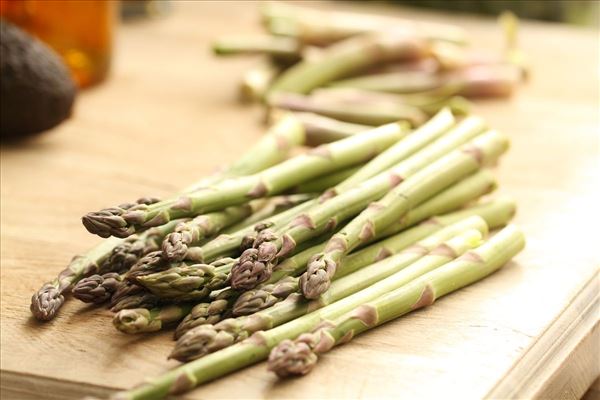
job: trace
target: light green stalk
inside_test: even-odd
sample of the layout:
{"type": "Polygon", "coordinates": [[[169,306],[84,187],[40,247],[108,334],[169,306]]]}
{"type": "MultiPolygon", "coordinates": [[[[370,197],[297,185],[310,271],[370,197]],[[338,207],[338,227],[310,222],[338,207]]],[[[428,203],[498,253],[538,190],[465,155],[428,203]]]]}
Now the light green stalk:
{"type": "Polygon", "coordinates": [[[272,196],[280,193],[303,182],[365,161],[389,147],[403,136],[402,130],[392,124],[383,129],[376,129],[358,134],[346,139],[319,147],[309,152],[292,158],[257,174],[224,181],[206,189],[186,194],[176,199],[170,199],[147,206],[138,206],[129,210],[117,207],[86,215],[83,219],[89,231],[104,236],[128,236],[139,230],[166,223],[175,218],[187,217],[220,209],[245,202],[251,199],[272,196]]]}
{"type": "Polygon", "coordinates": [[[431,40],[445,41],[464,45],[467,41],[467,34],[462,28],[452,25],[384,16],[324,10],[317,10],[279,2],[269,2],[261,8],[261,14],[266,28],[273,34],[294,37],[306,44],[327,45],[349,37],[369,32],[387,32],[391,30],[400,29],[412,35],[423,35],[431,40]]]}
{"type": "Polygon", "coordinates": [[[331,238],[322,253],[314,255],[307,267],[307,272],[303,274],[300,281],[302,292],[306,298],[316,298],[326,291],[341,259],[347,254],[360,245],[373,239],[379,231],[383,231],[408,212],[411,208],[430,197],[434,194],[478,170],[483,166],[493,164],[508,148],[508,138],[492,130],[475,139],[468,145],[459,150],[453,152],[426,167],[394,188],[380,200],[372,204],[331,238]]]}
{"type": "Polygon", "coordinates": [[[305,130],[306,136],[306,144],[310,146],[315,146],[343,139],[366,130],[373,128],[368,125],[356,124],[340,121],[333,118],[326,117],[321,115],[307,112],[293,112],[293,114],[302,124],[305,130]]]}
{"type": "Polygon", "coordinates": [[[260,65],[244,72],[239,83],[239,96],[241,101],[246,102],[257,102],[262,101],[270,86],[280,72],[280,68],[271,62],[265,62],[260,65]]]}
{"type": "Polygon", "coordinates": [[[381,280],[416,261],[429,251],[454,236],[470,229],[477,229],[483,233],[487,232],[487,226],[481,218],[473,217],[443,229],[420,241],[415,246],[407,248],[398,254],[370,265],[334,282],[329,293],[314,301],[305,300],[298,294],[290,296],[284,301],[270,308],[246,317],[224,320],[215,325],[202,325],[189,331],[179,339],[170,357],[183,361],[188,361],[205,355],[228,346],[246,338],[254,332],[273,328],[306,314],[311,311],[334,303],[381,280]]]}
{"type": "Polygon", "coordinates": [[[295,39],[287,37],[277,37],[268,35],[254,36],[245,35],[243,36],[232,36],[222,37],[213,42],[212,47],[214,54],[222,56],[248,54],[261,54],[289,60],[295,60],[300,57],[301,47],[300,43],[295,39]]]}
{"type": "Polygon", "coordinates": [[[222,376],[267,358],[270,350],[283,340],[293,338],[304,332],[314,329],[322,318],[333,318],[349,311],[363,303],[373,300],[382,294],[395,289],[404,284],[410,275],[415,276],[420,272],[424,273],[441,265],[473,246],[474,236],[464,237],[464,243],[452,242],[454,253],[444,246],[446,252],[433,253],[427,257],[429,263],[420,263],[420,268],[410,267],[406,269],[411,272],[402,274],[402,271],[386,279],[343,300],[294,320],[271,330],[258,332],[243,342],[209,355],[203,358],[178,367],[155,379],[146,381],[143,385],[129,391],[116,394],[115,399],[139,400],[165,397],[170,394],[176,394],[190,390],[198,385],[222,376]]]}
{"type": "Polygon", "coordinates": [[[291,67],[280,75],[270,88],[268,97],[276,93],[308,93],[313,89],[334,81],[362,71],[372,66],[387,62],[419,59],[429,54],[429,43],[422,38],[405,34],[405,32],[395,31],[390,31],[383,33],[372,33],[347,39],[331,46],[321,52],[318,60],[303,60],[291,67]]]}
{"type": "Polygon", "coordinates": [[[161,306],[151,309],[142,308],[132,309],[125,309],[116,313],[113,318],[113,325],[120,331],[129,334],[145,333],[159,331],[165,327],[181,320],[189,313],[192,308],[192,304],[172,304],[161,306]]]}
{"type": "Polygon", "coordinates": [[[312,333],[303,333],[295,341],[285,340],[271,351],[269,359],[269,369],[281,377],[296,375],[305,375],[313,369],[317,361],[317,355],[329,351],[336,345],[346,343],[358,334],[392,320],[417,309],[431,305],[439,298],[480,280],[496,271],[524,248],[525,242],[523,233],[514,226],[508,226],[485,243],[455,260],[443,265],[388,293],[383,294],[377,298],[360,305],[348,313],[330,320],[326,320],[312,333]]]}

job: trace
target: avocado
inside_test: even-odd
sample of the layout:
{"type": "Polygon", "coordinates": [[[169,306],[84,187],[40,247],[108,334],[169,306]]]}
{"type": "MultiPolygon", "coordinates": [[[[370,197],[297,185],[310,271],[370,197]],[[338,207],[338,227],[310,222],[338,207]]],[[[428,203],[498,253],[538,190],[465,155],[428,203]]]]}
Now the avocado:
{"type": "Polygon", "coordinates": [[[40,41],[5,20],[0,19],[0,137],[4,139],[16,139],[52,128],[70,116],[76,92],[76,87],[68,69],[56,53],[40,41]]]}

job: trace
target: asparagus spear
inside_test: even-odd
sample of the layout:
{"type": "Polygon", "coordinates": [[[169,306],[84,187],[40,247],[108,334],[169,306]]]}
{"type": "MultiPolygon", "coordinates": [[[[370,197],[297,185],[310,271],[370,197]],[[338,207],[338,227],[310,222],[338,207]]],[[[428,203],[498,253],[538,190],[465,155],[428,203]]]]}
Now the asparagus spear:
{"type": "Polygon", "coordinates": [[[392,190],[376,203],[372,204],[330,239],[323,252],[313,256],[300,280],[301,289],[305,297],[315,299],[327,290],[340,260],[359,245],[372,239],[378,231],[384,230],[396,220],[406,214],[410,208],[431,196],[431,192],[448,186],[480,168],[495,162],[498,158],[508,147],[508,139],[493,130],[473,140],[469,145],[442,158],[412,176],[392,190]]]}
{"type": "Polygon", "coordinates": [[[149,292],[144,290],[136,293],[134,293],[121,297],[117,300],[111,300],[111,304],[110,309],[114,312],[118,312],[125,309],[147,308],[149,309],[160,305],[161,301],[157,296],[149,292]]]}
{"type": "Polygon", "coordinates": [[[255,102],[262,101],[271,84],[280,72],[280,69],[273,62],[266,62],[256,67],[248,70],[243,73],[243,74],[239,84],[239,98],[244,102],[255,102]]]}
{"type": "Polygon", "coordinates": [[[224,170],[217,173],[207,178],[204,178],[184,189],[183,193],[194,192],[201,189],[209,187],[225,179],[238,177],[255,174],[275,165],[285,160],[291,149],[305,143],[304,129],[292,115],[288,115],[279,119],[269,127],[266,133],[238,159],[224,170]]]}
{"type": "Polygon", "coordinates": [[[331,83],[331,86],[338,88],[352,88],[383,92],[398,93],[413,93],[426,91],[430,96],[441,95],[459,95],[467,97],[505,97],[510,95],[520,80],[522,72],[518,67],[510,64],[484,64],[469,66],[442,74],[433,75],[420,72],[396,72],[364,76],[331,83]]]}
{"type": "MultiPolygon", "coordinates": [[[[232,269],[231,280],[232,287],[239,289],[251,289],[269,278],[273,267],[279,260],[284,258],[299,244],[316,235],[333,228],[338,222],[357,215],[371,202],[380,198],[404,179],[414,174],[420,169],[474,137],[481,129],[481,119],[471,118],[426,148],[388,170],[314,207],[291,222],[277,233],[269,229],[262,231],[253,244],[253,248],[244,251],[232,269]]],[[[457,163],[454,167],[444,171],[440,175],[436,169],[428,168],[428,174],[423,181],[414,179],[410,182],[417,182],[422,194],[429,197],[466,174],[466,170],[453,176],[453,172],[460,170],[462,164],[457,163]],[[442,180],[440,176],[446,176],[449,180],[442,180]]],[[[468,158],[460,157],[465,164],[475,168],[476,163],[468,158]]],[[[455,154],[463,156],[465,152],[456,150],[455,154]]],[[[443,170],[447,167],[439,165],[443,170]]]]}
{"type": "MultiPolygon", "coordinates": [[[[249,315],[269,307],[285,298],[291,293],[299,290],[299,278],[292,278],[288,276],[296,276],[304,272],[308,261],[312,255],[323,251],[326,243],[322,243],[301,252],[286,260],[277,266],[267,284],[262,285],[255,289],[244,292],[235,302],[232,308],[232,316],[249,315]]],[[[451,211],[471,201],[492,190],[496,186],[493,177],[489,171],[480,171],[458,183],[412,210],[400,221],[375,238],[387,237],[430,217],[451,211]]],[[[351,273],[364,266],[395,254],[400,249],[393,244],[402,242],[392,238],[377,242],[364,249],[351,254],[342,260],[334,279],[351,273]]],[[[458,220],[467,216],[463,211],[442,216],[445,220],[458,220]]],[[[429,224],[431,229],[441,226],[437,224],[429,224]]],[[[480,207],[472,208],[479,211],[480,207]]],[[[423,229],[418,229],[424,232],[428,232],[423,229]]],[[[450,224],[446,221],[443,225],[450,224]]],[[[503,221],[509,220],[505,217],[503,221]]]]}
{"type": "Polygon", "coordinates": [[[423,275],[411,282],[362,305],[336,319],[324,321],[313,333],[303,333],[295,341],[285,340],[272,350],[269,357],[269,369],[281,377],[296,375],[305,375],[313,369],[317,361],[317,354],[325,353],[337,345],[347,342],[360,333],[394,319],[414,310],[433,304],[437,299],[484,278],[497,270],[523,249],[525,243],[523,233],[514,226],[508,226],[485,243],[455,260],[423,275]]]}
{"type": "Polygon", "coordinates": [[[119,287],[123,279],[123,275],[114,272],[110,272],[101,275],[97,274],[92,275],[81,280],[74,286],[72,291],[74,297],[86,303],[100,304],[110,299],[119,287]]]}
{"type": "Polygon", "coordinates": [[[346,181],[355,175],[360,170],[365,166],[363,165],[358,165],[342,170],[333,173],[299,185],[291,190],[295,192],[302,193],[321,193],[346,181]]]}
{"type": "Polygon", "coordinates": [[[475,217],[468,220],[460,222],[443,229],[420,241],[412,248],[408,248],[396,255],[373,264],[333,283],[330,293],[316,301],[308,301],[298,295],[292,296],[273,307],[247,317],[224,320],[215,325],[202,325],[190,330],[180,338],[170,356],[180,361],[188,361],[205,355],[244,339],[256,331],[270,329],[299,317],[317,308],[323,307],[333,303],[369,286],[411,264],[440,244],[466,229],[471,228],[486,232],[488,227],[481,218],[475,217]]]}
{"type": "Polygon", "coordinates": [[[195,246],[199,245],[207,238],[216,234],[226,227],[241,221],[259,210],[267,204],[267,199],[259,199],[237,206],[232,206],[220,211],[216,211],[198,216],[192,220],[187,222],[179,223],[173,232],[167,235],[162,243],[163,256],[168,260],[173,261],[181,261],[186,258],[189,246],[195,246]]]}
{"type": "Polygon", "coordinates": [[[408,34],[404,31],[396,30],[391,30],[384,33],[371,33],[347,39],[331,46],[324,50],[318,60],[307,60],[299,62],[281,74],[271,87],[268,93],[268,97],[277,92],[308,93],[312,90],[328,83],[364,70],[370,67],[381,63],[404,60],[412,60],[422,58],[429,54],[429,43],[421,37],[408,34]]]}
{"type": "MultiPolygon", "coordinates": [[[[320,145],[321,144],[343,139],[371,128],[369,125],[355,124],[341,121],[317,114],[306,112],[293,112],[293,114],[302,124],[305,130],[306,136],[306,144],[310,146],[320,145]]],[[[272,110],[271,115],[275,114],[272,110]]]]}
{"type": "Polygon", "coordinates": [[[243,35],[245,36],[232,36],[222,37],[213,42],[212,47],[213,51],[216,55],[223,56],[245,54],[262,54],[289,61],[295,61],[300,57],[301,49],[301,44],[293,38],[287,37],[279,37],[270,35],[254,36],[243,35]]]}
{"type": "Polygon", "coordinates": [[[359,104],[349,103],[341,103],[319,97],[310,96],[289,92],[278,92],[270,95],[268,99],[269,106],[282,109],[299,112],[311,112],[342,121],[355,124],[370,125],[380,125],[397,121],[405,121],[414,126],[418,126],[427,120],[427,114],[417,107],[408,104],[387,102],[378,104],[368,103],[359,104]]]}
{"type": "Polygon", "coordinates": [[[145,333],[159,331],[164,327],[177,322],[184,318],[188,314],[192,308],[192,304],[171,304],[150,309],[143,308],[129,309],[124,309],[116,313],[113,319],[113,325],[120,331],[129,334],[145,333]]]}
{"type": "Polygon", "coordinates": [[[391,29],[402,29],[412,34],[421,34],[432,40],[439,40],[462,44],[466,43],[466,32],[459,27],[450,25],[417,20],[412,20],[395,17],[389,17],[333,11],[316,10],[288,4],[271,2],[261,8],[261,12],[264,24],[272,34],[288,36],[296,38],[304,43],[310,44],[325,45],[356,35],[368,32],[381,31],[385,32],[391,29]]]}
{"type": "Polygon", "coordinates": [[[186,194],[177,199],[170,199],[156,203],[151,206],[138,206],[130,210],[117,207],[87,214],[83,219],[88,230],[103,237],[112,236],[126,237],[139,230],[166,223],[175,218],[180,218],[221,209],[227,206],[239,204],[254,198],[259,198],[277,194],[305,181],[360,163],[384,150],[404,135],[399,126],[387,125],[383,128],[378,128],[355,135],[349,138],[319,147],[310,152],[292,158],[254,175],[224,181],[209,188],[186,194]]]}
{"type": "Polygon", "coordinates": [[[206,298],[212,290],[224,288],[228,283],[229,273],[232,264],[227,264],[217,267],[207,264],[197,264],[193,265],[183,265],[176,267],[172,267],[167,270],[154,273],[136,276],[136,282],[143,286],[162,299],[173,299],[179,301],[192,301],[206,298]]]}
{"type": "MultiPolygon", "coordinates": [[[[316,326],[321,318],[334,318],[354,308],[359,305],[372,300],[384,293],[399,287],[407,277],[406,276],[392,276],[381,282],[357,293],[341,301],[265,332],[257,332],[245,341],[174,369],[156,379],[147,381],[142,385],[129,391],[118,394],[115,398],[128,400],[162,397],[187,391],[198,385],[260,361],[267,358],[270,350],[283,340],[296,337],[300,334],[311,330],[316,326]]],[[[431,265],[422,265],[424,270],[434,268],[447,261],[451,253],[447,247],[444,255],[431,255],[431,265]]],[[[457,253],[465,247],[471,247],[473,243],[465,243],[457,253]]]]}
{"type": "Polygon", "coordinates": [[[467,115],[471,105],[467,99],[458,96],[454,96],[452,92],[446,93],[439,91],[435,91],[432,93],[402,94],[398,94],[360,89],[340,87],[320,88],[311,93],[311,97],[324,102],[340,107],[347,104],[358,105],[367,105],[371,107],[378,106],[390,108],[395,104],[404,104],[419,108],[427,114],[433,115],[445,107],[449,108],[455,115],[467,115]]]}

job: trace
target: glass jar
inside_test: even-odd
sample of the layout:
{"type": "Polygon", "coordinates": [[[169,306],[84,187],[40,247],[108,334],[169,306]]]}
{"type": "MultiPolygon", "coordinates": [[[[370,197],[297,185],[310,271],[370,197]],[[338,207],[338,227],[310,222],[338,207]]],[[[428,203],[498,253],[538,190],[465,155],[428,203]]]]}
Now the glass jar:
{"type": "Polygon", "coordinates": [[[70,69],[75,80],[80,87],[86,87],[100,82],[107,76],[110,66],[114,24],[116,15],[116,1],[111,0],[0,0],[0,15],[41,39],[61,55],[70,69]]]}

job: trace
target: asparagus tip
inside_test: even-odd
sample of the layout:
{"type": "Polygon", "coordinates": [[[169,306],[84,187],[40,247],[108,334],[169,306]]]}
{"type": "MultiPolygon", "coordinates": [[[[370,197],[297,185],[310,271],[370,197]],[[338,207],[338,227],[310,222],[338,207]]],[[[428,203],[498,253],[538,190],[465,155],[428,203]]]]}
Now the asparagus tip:
{"type": "Polygon", "coordinates": [[[268,370],[273,372],[282,378],[293,376],[304,375],[310,372],[316,364],[317,360],[317,356],[308,344],[302,341],[295,342],[291,340],[284,340],[270,352],[268,363],[268,370]]]}
{"type": "Polygon", "coordinates": [[[54,318],[56,314],[64,302],[64,297],[56,286],[50,283],[45,283],[32,297],[30,309],[35,318],[41,321],[48,321],[54,318]]]}
{"type": "Polygon", "coordinates": [[[331,283],[331,279],[336,270],[337,264],[332,260],[324,256],[324,254],[317,254],[309,261],[306,272],[300,277],[300,288],[305,298],[310,299],[315,299],[327,291],[331,283]]]}
{"type": "Polygon", "coordinates": [[[81,280],[75,285],[72,291],[74,297],[86,303],[100,304],[110,299],[117,290],[121,281],[119,273],[112,272],[101,275],[95,274],[81,280]]]}

